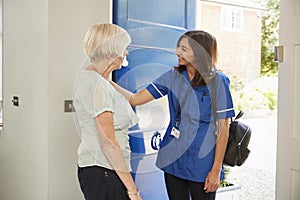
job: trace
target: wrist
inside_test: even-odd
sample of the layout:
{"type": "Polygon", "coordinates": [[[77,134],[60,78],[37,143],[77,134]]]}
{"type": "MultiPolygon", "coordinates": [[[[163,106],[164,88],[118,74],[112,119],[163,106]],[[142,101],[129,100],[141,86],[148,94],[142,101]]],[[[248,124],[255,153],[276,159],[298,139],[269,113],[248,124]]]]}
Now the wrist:
{"type": "Polygon", "coordinates": [[[130,196],[138,196],[139,194],[139,190],[137,189],[132,191],[127,191],[127,195],[130,196]]]}
{"type": "Polygon", "coordinates": [[[215,165],[211,168],[211,172],[212,171],[219,173],[222,171],[222,166],[216,165],[215,165]]]}

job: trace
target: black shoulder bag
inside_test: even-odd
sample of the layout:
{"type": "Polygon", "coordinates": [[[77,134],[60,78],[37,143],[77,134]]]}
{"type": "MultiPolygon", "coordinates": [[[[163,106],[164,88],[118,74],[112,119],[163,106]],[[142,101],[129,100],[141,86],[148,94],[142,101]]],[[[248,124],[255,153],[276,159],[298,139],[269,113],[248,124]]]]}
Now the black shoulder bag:
{"type": "MultiPolygon", "coordinates": [[[[245,162],[249,155],[250,151],[248,148],[248,145],[250,141],[251,135],[251,130],[249,126],[241,122],[240,122],[236,120],[242,117],[244,113],[240,111],[233,121],[231,117],[231,120],[229,128],[229,135],[228,142],[225,154],[223,163],[226,165],[232,166],[240,166],[245,162]]],[[[216,77],[215,76],[212,80],[212,85],[211,89],[212,93],[212,106],[214,119],[217,127],[217,122],[216,101],[216,85],[215,81],[216,77]]]]}

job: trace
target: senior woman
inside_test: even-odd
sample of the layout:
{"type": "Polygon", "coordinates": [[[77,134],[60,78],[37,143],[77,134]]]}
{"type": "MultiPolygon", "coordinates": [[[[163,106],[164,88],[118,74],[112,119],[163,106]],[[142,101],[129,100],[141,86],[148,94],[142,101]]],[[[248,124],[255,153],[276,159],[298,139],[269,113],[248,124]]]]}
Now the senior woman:
{"type": "Polygon", "coordinates": [[[129,34],[122,28],[113,24],[94,24],[87,32],[84,41],[85,51],[90,61],[79,70],[74,86],[74,105],[78,120],[78,129],[81,140],[78,150],[78,177],[81,189],[86,200],[141,200],[141,198],[130,173],[130,151],[128,139],[128,128],[136,124],[138,119],[127,100],[111,85],[108,79],[112,71],[120,68],[124,58],[128,53],[126,49],[131,41],[129,34]]]}

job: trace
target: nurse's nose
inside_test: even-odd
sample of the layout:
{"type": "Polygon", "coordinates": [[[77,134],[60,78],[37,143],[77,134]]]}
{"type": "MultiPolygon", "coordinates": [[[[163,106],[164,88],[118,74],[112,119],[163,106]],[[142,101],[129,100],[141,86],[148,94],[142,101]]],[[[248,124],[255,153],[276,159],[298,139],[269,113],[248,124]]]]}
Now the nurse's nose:
{"type": "Polygon", "coordinates": [[[176,49],[176,55],[180,55],[181,53],[180,48],[178,46],[176,49]]]}

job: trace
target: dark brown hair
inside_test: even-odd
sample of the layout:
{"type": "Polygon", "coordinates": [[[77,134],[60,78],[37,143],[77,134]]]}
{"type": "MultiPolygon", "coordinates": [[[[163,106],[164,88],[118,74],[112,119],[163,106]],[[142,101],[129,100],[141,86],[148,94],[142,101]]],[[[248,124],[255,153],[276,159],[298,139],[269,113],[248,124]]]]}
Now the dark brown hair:
{"type": "MultiPolygon", "coordinates": [[[[196,62],[192,63],[196,69],[196,73],[191,83],[193,86],[206,85],[206,83],[210,81],[212,77],[212,72],[214,69],[217,62],[218,51],[217,50],[217,42],[214,36],[207,32],[198,30],[193,30],[195,31],[189,31],[182,35],[179,39],[177,45],[178,46],[180,42],[183,38],[187,38],[190,45],[194,53],[195,57],[195,61],[196,62]]],[[[187,68],[183,65],[178,65],[180,66],[173,67],[181,73],[187,68]]]]}

